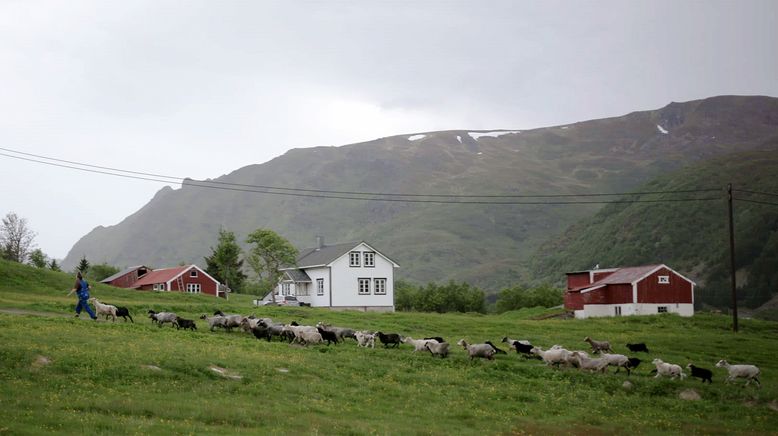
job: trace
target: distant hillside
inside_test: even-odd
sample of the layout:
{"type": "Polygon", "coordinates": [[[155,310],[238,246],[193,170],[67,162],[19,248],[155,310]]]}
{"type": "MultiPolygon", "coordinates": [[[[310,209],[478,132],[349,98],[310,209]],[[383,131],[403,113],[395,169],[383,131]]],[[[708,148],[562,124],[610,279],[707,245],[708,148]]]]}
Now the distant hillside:
{"type": "MultiPolygon", "coordinates": [[[[717,306],[728,306],[730,302],[729,247],[727,205],[723,191],[712,195],[722,199],[710,202],[613,204],[605,207],[594,216],[574,225],[561,236],[543,245],[533,257],[531,270],[535,280],[561,281],[564,272],[590,268],[597,264],[601,267],[626,266],[654,263],[665,263],[696,281],[699,286],[698,301],[717,306]]],[[[736,201],[734,205],[737,274],[741,304],[756,308],[778,292],[778,206],[767,205],[736,201]]],[[[778,139],[765,145],[765,151],[740,152],[697,164],[658,178],[640,187],[636,191],[682,190],[708,186],[721,187],[731,181],[736,189],[778,192],[778,139]]],[[[777,203],[776,198],[737,193],[735,197],[777,203]]],[[[627,198],[644,199],[671,198],[666,195],[644,195],[627,198]]]]}
{"type": "MultiPolygon", "coordinates": [[[[222,182],[329,190],[424,194],[516,194],[616,192],[632,189],[653,178],[692,163],[734,152],[757,149],[769,138],[778,137],[778,98],[724,96],[683,103],[672,103],[660,110],[637,112],[620,117],[517,132],[494,132],[489,135],[461,130],[395,136],[347,146],[294,149],[267,163],[247,166],[215,180],[222,182]]],[[[492,290],[528,277],[527,258],[545,241],[598,211],[599,205],[560,206],[518,205],[448,205],[304,198],[207,189],[186,185],[181,189],[162,188],[149,203],[117,225],[96,228],[76,243],[62,264],[71,269],[83,254],[94,262],[106,262],[120,267],[144,263],[155,267],[193,261],[199,264],[215,243],[220,225],[236,232],[240,239],[259,226],[273,228],[301,248],[313,245],[315,235],[324,235],[328,243],[365,239],[400,263],[399,277],[416,281],[464,280],[492,290]]]]}

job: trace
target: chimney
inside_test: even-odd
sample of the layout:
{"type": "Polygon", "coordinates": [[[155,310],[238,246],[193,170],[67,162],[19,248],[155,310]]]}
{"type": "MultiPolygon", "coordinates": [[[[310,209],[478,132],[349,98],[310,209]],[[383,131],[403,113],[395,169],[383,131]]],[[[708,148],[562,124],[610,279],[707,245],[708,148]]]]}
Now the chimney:
{"type": "Polygon", "coordinates": [[[316,248],[319,249],[323,248],[325,244],[324,243],[324,237],[322,236],[316,236],[316,248]]]}

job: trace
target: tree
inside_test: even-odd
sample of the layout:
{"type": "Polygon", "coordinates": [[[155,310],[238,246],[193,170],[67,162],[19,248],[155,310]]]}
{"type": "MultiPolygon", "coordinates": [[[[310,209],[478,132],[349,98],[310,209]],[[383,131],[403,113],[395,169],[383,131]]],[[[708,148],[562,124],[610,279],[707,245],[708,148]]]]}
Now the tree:
{"type": "Polygon", "coordinates": [[[29,256],[30,262],[32,265],[38,268],[45,268],[47,265],[47,257],[42,250],[38,248],[32,251],[29,256]]]}
{"type": "Polygon", "coordinates": [[[543,284],[538,287],[532,288],[522,285],[504,289],[499,293],[496,305],[496,311],[500,313],[511,310],[515,310],[527,307],[552,307],[562,304],[563,300],[563,294],[561,290],[555,288],[548,284],[543,284]]]}
{"type": "Polygon", "coordinates": [[[240,257],[241,250],[237,243],[234,233],[224,229],[220,229],[216,248],[211,247],[212,252],[211,256],[205,257],[206,265],[206,272],[236,292],[240,292],[241,288],[246,276],[242,271],[243,261],[240,257]]]}
{"type": "MultiPolygon", "coordinates": [[[[263,288],[272,291],[278,284],[282,275],[279,269],[283,267],[295,264],[298,252],[290,242],[270,229],[257,229],[248,236],[246,242],[253,245],[250,249],[248,259],[249,264],[255,272],[263,288]]],[[[275,303],[275,293],[271,291],[271,299],[275,303]]]]}
{"type": "Polygon", "coordinates": [[[57,272],[61,271],[61,269],[56,260],[57,259],[52,259],[48,266],[53,271],[57,271],[57,272]]]}
{"type": "Polygon", "coordinates": [[[12,261],[22,263],[26,260],[33,245],[36,234],[27,225],[27,220],[24,218],[19,218],[14,212],[9,212],[2,220],[2,224],[0,227],[0,249],[2,249],[2,257],[12,261]]]}
{"type": "Polygon", "coordinates": [[[105,263],[92,265],[89,269],[89,278],[90,278],[96,281],[100,281],[117,273],[120,271],[119,268],[113,266],[105,263]]]}
{"type": "Polygon", "coordinates": [[[86,275],[90,267],[90,264],[86,258],[85,255],[83,255],[76,270],[82,273],[82,275],[86,275]]]}

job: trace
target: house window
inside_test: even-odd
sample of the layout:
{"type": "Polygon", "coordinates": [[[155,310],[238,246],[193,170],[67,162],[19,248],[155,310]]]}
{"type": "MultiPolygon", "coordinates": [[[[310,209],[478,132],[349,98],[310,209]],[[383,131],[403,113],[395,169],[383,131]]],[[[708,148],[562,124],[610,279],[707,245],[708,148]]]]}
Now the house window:
{"type": "Polygon", "coordinates": [[[349,266],[352,267],[359,267],[360,265],[360,252],[350,252],[349,256],[349,266]]]}
{"type": "Polygon", "coordinates": [[[370,285],[371,279],[369,278],[359,278],[358,281],[358,291],[359,295],[369,295],[370,293],[370,285]]]}
{"type": "Polygon", "coordinates": [[[657,309],[659,314],[660,313],[667,313],[668,311],[668,307],[666,306],[660,306],[657,309]]]}
{"type": "Polygon", "coordinates": [[[374,261],[375,257],[375,253],[373,252],[364,252],[364,267],[374,267],[375,265],[374,261]]]}
{"type": "Polygon", "coordinates": [[[374,281],[374,294],[377,295],[385,295],[386,293],[386,279],[384,278],[375,278],[374,281]]]}
{"type": "Polygon", "coordinates": [[[295,294],[298,296],[308,296],[309,294],[309,285],[306,283],[295,283],[295,294]]]}
{"type": "Polygon", "coordinates": [[[194,269],[190,271],[190,277],[195,278],[199,277],[198,276],[198,274],[197,270],[194,269]]]}
{"type": "Polygon", "coordinates": [[[286,296],[289,295],[290,295],[290,284],[288,283],[283,283],[282,286],[282,295],[286,296]]]}
{"type": "Polygon", "coordinates": [[[197,283],[187,283],[186,290],[189,293],[200,293],[201,291],[201,285],[197,283]]]}
{"type": "Polygon", "coordinates": [[[158,284],[153,284],[152,290],[153,289],[154,291],[158,291],[159,290],[158,288],[158,284]]]}
{"type": "Polygon", "coordinates": [[[615,312],[615,316],[621,316],[622,314],[622,310],[621,306],[617,306],[614,308],[615,312]]]}
{"type": "Polygon", "coordinates": [[[318,280],[317,278],[317,295],[319,296],[323,296],[324,294],[324,280],[323,278],[319,278],[318,280]]]}
{"type": "Polygon", "coordinates": [[[154,284],[153,286],[153,290],[158,291],[165,291],[165,284],[163,283],[159,283],[161,284],[154,284]]]}
{"type": "Polygon", "coordinates": [[[658,276],[658,283],[661,284],[668,284],[670,283],[669,276],[658,276]]]}

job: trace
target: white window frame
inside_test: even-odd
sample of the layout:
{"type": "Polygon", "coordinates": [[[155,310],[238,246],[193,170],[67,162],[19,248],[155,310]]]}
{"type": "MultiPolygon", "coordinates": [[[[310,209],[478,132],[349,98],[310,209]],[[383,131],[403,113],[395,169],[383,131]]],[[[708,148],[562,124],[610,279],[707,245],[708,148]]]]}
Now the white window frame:
{"type": "Polygon", "coordinates": [[[282,285],[281,295],[286,296],[292,295],[291,294],[291,288],[290,283],[282,283],[281,287],[282,285]]]}
{"type": "Polygon", "coordinates": [[[362,266],[360,264],[361,252],[357,251],[352,251],[350,252],[349,253],[349,266],[352,267],[358,267],[362,266]]]}
{"type": "Polygon", "coordinates": [[[668,275],[660,275],[662,276],[658,276],[658,284],[669,284],[670,282],[670,276],[668,275]]]}
{"type": "Polygon", "coordinates": [[[375,296],[376,295],[386,295],[386,288],[387,282],[386,278],[374,278],[374,285],[373,287],[375,296]]]}
{"type": "Polygon", "coordinates": [[[669,307],[667,306],[658,306],[657,309],[657,313],[669,313],[669,307]]]}
{"type": "Polygon", "coordinates": [[[197,293],[197,294],[201,293],[202,288],[200,283],[187,283],[186,286],[186,292],[189,293],[197,293]]]}
{"type": "Polygon", "coordinates": [[[614,309],[615,316],[622,316],[622,307],[620,306],[615,306],[614,309]]]}
{"type": "Polygon", "coordinates": [[[375,266],[375,252],[363,252],[363,266],[366,267],[374,268],[375,266]],[[368,263],[368,259],[370,260],[368,263]]]}
{"type": "Polygon", "coordinates": [[[322,278],[318,278],[317,280],[316,278],[317,286],[317,296],[323,296],[324,294],[324,279],[322,278]]]}
{"type": "Polygon", "coordinates": [[[370,295],[371,287],[371,279],[369,278],[358,278],[358,295],[370,295]]]}
{"type": "Polygon", "coordinates": [[[190,272],[190,277],[193,278],[197,278],[198,276],[198,271],[196,269],[192,269],[190,272]]]}

